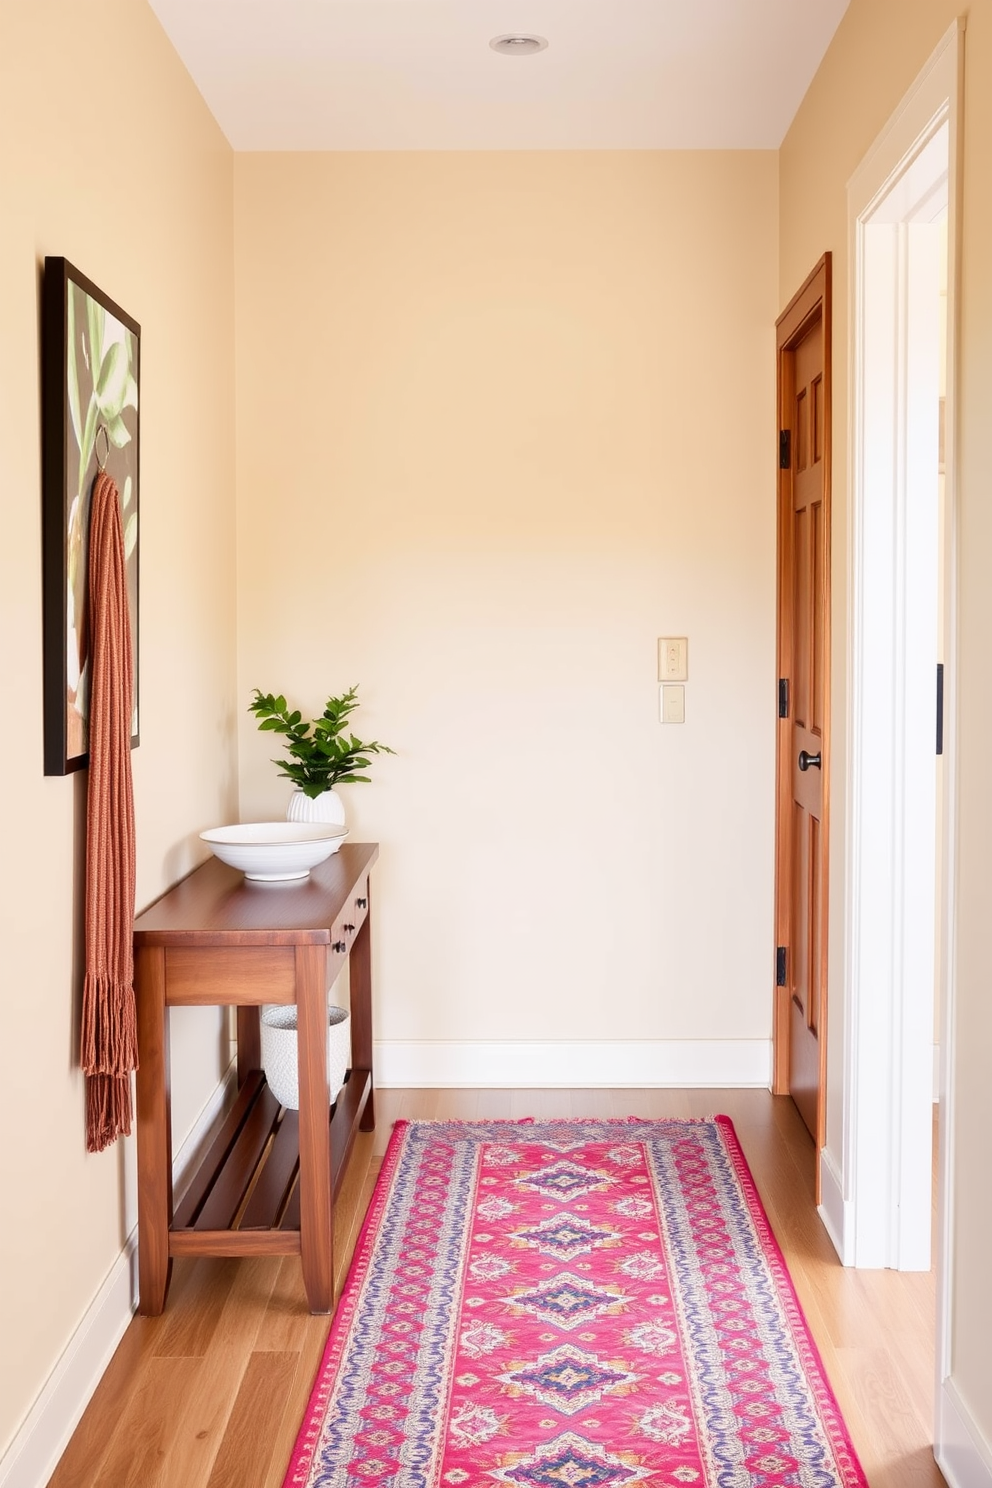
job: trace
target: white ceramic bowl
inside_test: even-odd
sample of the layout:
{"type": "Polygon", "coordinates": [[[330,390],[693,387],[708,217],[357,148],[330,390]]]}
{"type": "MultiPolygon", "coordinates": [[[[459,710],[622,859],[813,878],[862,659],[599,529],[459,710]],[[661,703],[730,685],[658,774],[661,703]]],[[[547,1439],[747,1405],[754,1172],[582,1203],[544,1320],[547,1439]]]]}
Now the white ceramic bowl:
{"type": "Polygon", "coordinates": [[[244,872],[247,879],[266,882],[278,882],[306,878],[313,867],[337,851],[347,834],[347,828],[333,824],[292,822],[284,821],[242,824],[215,828],[199,834],[222,861],[244,872]]]}

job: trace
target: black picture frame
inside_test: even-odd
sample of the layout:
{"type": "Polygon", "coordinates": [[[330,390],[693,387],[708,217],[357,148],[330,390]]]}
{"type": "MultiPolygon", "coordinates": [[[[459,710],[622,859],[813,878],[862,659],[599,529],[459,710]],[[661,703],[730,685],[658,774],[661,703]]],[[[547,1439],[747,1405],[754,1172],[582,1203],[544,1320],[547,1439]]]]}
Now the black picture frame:
{"type": "Polygon", "coordinates": [[[64,257],[46,257],[42,289],[42,452],[44,638],[44,774],[63,775],[87,766],[88,603],[87,544],[90,497],[98,468],[105,468],[117,484],[122,504],[135,681],[131,744],[139,745],[138,674],[140,325],[64,257]]]}

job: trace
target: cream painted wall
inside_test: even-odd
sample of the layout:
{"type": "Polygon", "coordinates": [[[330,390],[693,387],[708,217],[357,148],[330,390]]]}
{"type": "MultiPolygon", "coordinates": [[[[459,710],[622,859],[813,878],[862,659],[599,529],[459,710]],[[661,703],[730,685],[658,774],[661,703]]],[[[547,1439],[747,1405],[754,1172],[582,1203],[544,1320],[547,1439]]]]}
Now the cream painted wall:
{"type": "MultiPolygon", "coordinates": [[[[82,876],[84,777],[43,778],[39,376],[40,267],[46,254],[65,255],[141,322],[141,748],[133,755],[138,839],[138,902],[145,905],[200,856],[195,832],[237,811],[234,666],[233,156],[147,6],[131,0],[36,0],[0,9],[0,439],[4,468],[4,536],[0,546],[0,617],[7,724],[0,734],[0,775],[5,785],[2,819],[3,1027],[0,1047],[0,1190],[4,1198],[0,1274],[0,1458],[116,1259],[134,1218],[125,1149],[88,1157],[84,1152],[82,1079],[76,1069],[82,876]]],[[[181,1141],[215,1088],[227,1051],[218,1014],[211,1011],[173,1027],[175,1135],[181,1141]]]]}
{"type": "MultiPolygon", "coordinates": [[[[988,1444],[992,1444],[992,1365],[987,1344],[992,1325],[992,1291],[987,1262],[987,1238],[992,1229],[992,1192],[988,1183],[988,1134],[992,1111],[987,1065],[992,1042],[992,1006],[988,994],[989,823],[992,818],[992,794],[987,763],[992,714],[988,637],[992,630],[992,514],[988,503],[987,429],[992,393],[992,214],[992,6],[985,0],[961,7],[952,0],[853,0],[781,150],[780,298],[783,304],[825,248],[834,252],[834,579],[834,738],[844,740],[846,727],[847,407],[848,388],[846,183],[959,10],[967,11],[959,403],[959,786],[960,792],[957,1020],[952,1055],[955,1072],[955,1201],[952,1267],[952,1376],[958,1392],[988,1444]]],[[[835,756],[831,905],[831,1071],[840,1074],[843,1031],[839,990],[844,947],[843,834],[845,812],[842,762],[835,756]]],[[[839,1092],[834,1078],[828,1110],[828,1144],[839,1145],[839,1092]]]]}
{"type": "MultiPolygon", "coordinates": [[[[774,722],[774,321],[777,305],[777,161],[774,153],[640,153],[236,156],[239,551],[239,708],[255,687],[284,692],[306,711],[353,682],[362,684],[358,731],[393,744],[397,758],[375,760],[373,785],[344,787],[354,837],[379,839],[376,1036],[391,1041],[768,1039],[770,1032],[774,722]],[[690,637],[685,726],[659,725],[656,642],[664,634],[690,637]]],[[[241,808],[246,819],[281,812],[290,789],[269,763],[274,742],[241,716],[241,808]]]]}

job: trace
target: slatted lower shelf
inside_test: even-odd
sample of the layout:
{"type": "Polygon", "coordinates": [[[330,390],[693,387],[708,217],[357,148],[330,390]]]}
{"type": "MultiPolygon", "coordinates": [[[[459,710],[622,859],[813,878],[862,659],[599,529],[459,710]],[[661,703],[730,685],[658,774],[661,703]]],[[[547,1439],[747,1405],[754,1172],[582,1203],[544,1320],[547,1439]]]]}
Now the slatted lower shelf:
{"type": "MultiPolygon", "coordinates": [[[[169,1251],[170,1256],[208,1255],[225,1256],[300,1254],[299,1135],[298,1112],[283,1109],[270,1090],[261,1071],[253,1069],[244,1081],[233,1105],[176,1210],[170,1230],[169,1251]]],[[[330,1113],[331,1179],[332,1198],[339,1186],[371,1091],[371,1071],[352,1069],[330,1113]]]]}

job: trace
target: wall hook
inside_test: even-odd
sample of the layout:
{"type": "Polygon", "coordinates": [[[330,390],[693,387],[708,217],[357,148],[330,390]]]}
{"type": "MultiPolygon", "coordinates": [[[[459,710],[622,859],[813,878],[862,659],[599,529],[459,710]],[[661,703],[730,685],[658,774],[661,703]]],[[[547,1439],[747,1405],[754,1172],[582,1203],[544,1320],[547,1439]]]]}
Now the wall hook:
{"type": "Polygon", "coordinates": [[[111,444],[107,427],[106,425],[102,423],[98,426],[94,440],[94,449],[98,470],[101,474],[105,472],[107,460],[109,459],[109,455],[111,444]],[[99,439],[101,434],[104,436],[106,444],[106,450],[103,461],[101,462],[99,451],[99,439]]]}

